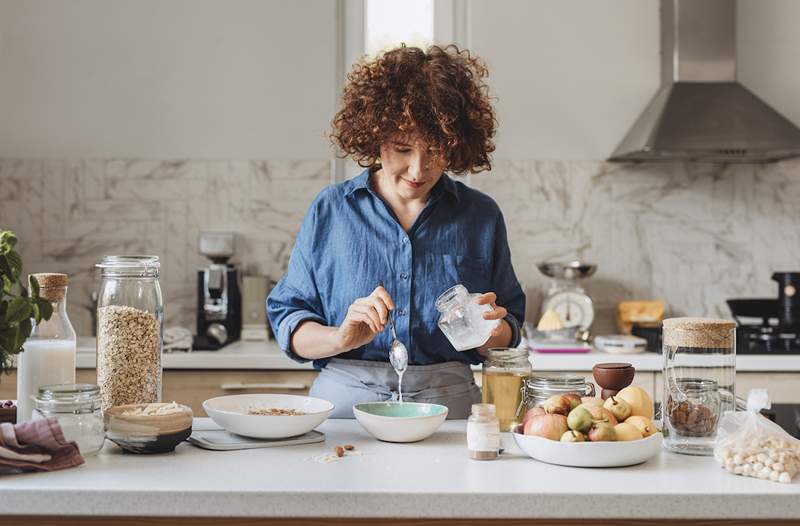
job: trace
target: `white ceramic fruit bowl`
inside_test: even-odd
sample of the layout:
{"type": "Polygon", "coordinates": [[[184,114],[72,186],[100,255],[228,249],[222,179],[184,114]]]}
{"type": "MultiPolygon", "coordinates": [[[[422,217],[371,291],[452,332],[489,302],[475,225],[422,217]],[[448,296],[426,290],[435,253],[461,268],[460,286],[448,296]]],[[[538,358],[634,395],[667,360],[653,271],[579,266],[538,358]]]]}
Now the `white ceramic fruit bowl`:
{"type": "Polygon", "coordinates": [[[326,400],[303,396],[276,394],[244,394],[212,398],[203,402],[203,407],[207,414],[216,424],[232,433],[253,438],[286,438],[305,434],[324,422],[334,410],[334,404],[326,400]],[[248,413],[251,408],[291,409],[304,413],[300,415],[252,415],[248,413]]]}
{"type": "Polygon", "coordinates": [[[663,437],[661,433],[656,433],[646,438],[633,441],[611,442],[584,442],[570,443],[550,440],[542,437],[514,433],[515,441],[525,454],[537,460],[552,464],[576,467],[615,467],[628,466],[643,463],[657,454],[660,450],[663,437]]]}

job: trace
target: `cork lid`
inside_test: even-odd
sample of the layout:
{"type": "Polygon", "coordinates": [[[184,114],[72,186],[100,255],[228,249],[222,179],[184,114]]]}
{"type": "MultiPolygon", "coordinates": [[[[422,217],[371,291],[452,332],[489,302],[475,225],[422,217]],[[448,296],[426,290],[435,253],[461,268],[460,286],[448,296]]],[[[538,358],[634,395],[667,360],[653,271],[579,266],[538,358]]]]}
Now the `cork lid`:
{"type": "Polygon", "coordinates": [[[37,273],[31,275],[37,279],[40,289],[40,296],[50,301],[54,302],[63,300],[65,293],[65,288],[68,284],[68,278],[67,274],[55,273],[37,273]]]}
{"type": "Polygon", "coordinates": [[[701,348],[728,348],[734,346],[734,330],[737,324],[734,320],[690,317],[672,318],[663,320],[663,338],[665,344],[671,346],[701,348]]]}

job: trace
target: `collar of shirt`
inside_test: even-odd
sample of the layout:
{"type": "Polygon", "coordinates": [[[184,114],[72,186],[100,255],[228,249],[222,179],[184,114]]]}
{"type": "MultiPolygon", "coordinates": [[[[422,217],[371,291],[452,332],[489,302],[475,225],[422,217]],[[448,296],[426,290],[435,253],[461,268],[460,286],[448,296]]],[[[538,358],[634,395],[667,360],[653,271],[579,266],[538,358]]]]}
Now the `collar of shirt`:
{"type": "MultiPolygon", "coordinates": [[[[447,174],[443,174],[431,191],[429,199],[432,202],[438,199],[445,192],[453,197],[457,202],[460,200],[458,188],[454,181],[447,174]]],[[[349,185],[345,191],[345,196],[350,196],[359,191],[366,191],[377,196],[377,194],[371,184],[369,178],[371,170],[366,168],[362,173],[349,181],[349,185]]]]}

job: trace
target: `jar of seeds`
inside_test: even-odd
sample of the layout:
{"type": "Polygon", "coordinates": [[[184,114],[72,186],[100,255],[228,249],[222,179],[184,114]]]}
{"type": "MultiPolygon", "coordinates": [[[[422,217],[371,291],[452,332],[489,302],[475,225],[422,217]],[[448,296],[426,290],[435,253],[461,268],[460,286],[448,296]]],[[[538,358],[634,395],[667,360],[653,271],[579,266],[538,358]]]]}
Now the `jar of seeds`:
{"type": "Polygon", "coordinates": [[[161,398],[163,302],[159,279],[159,261],[157,256],[106,256],[97,266],[101,271],[101,284],[97,307],[97,381],[101,392],[103,412],[111,406],[131,404],[160,402],[161,398]]]}

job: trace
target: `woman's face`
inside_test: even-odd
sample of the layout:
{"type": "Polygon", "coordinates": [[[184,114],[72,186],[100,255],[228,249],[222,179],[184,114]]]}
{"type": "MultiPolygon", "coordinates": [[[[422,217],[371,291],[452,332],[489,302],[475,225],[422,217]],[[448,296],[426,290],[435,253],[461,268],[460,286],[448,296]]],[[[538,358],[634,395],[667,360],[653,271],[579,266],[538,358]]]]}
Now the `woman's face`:
{"type": "Polygon", "coordinates": [[[385,183],[401,197],[405,199],[423,199],[427,197],[431,190],[441,177],[446,166],[444,158],[439,156],[417,138],[413,136],[403,136],[399,135],[381,146],[381,162],[385,183]]]}

